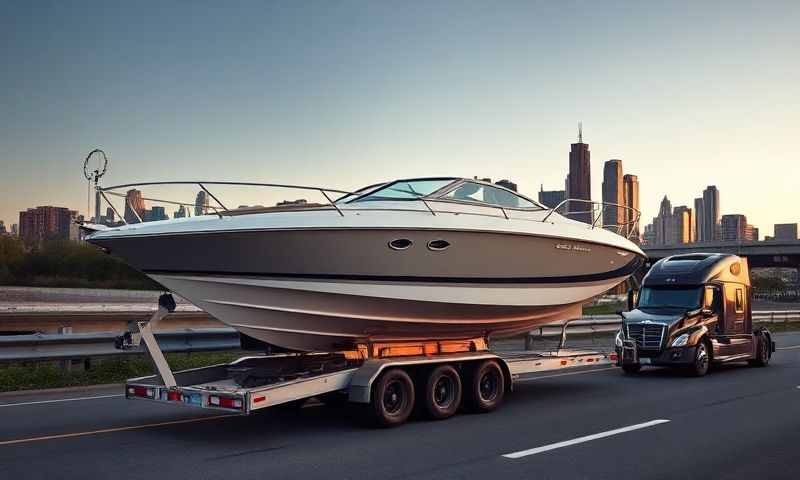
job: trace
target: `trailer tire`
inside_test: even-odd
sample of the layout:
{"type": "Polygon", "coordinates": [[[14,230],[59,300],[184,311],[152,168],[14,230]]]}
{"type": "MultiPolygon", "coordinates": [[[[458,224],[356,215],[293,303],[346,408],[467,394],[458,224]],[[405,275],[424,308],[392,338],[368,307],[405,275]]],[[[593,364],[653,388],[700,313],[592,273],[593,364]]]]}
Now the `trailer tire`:
{"type": "Polygon", "coordinates": [[[692,376],[700,377],[706,375],[709,369],[711,359],[708,344],[704,339],[703,341],[699,342],[695,350],[695,356],[692,364],[689,368],[689,371],[692,376]]]}
{"type": "Polygon", "coordinates": [[[479,413],[485,413],[495,410],[502,402],[506,391],[505,378],[503,371],[497,362],[493,360],[485,360],[475,366],[468,378],[467,391],[468,404],[471,411],[479,413]]]}
{"type": "Polygon", "coordinates": [[[762,333],[757,336],[756,354],[756,358],[748,361],[748,365],[759,367],[766,367],[769,363],[771,355],[771,347],[770,343],[771,341],[767,335],[762,333]]]}
{"type": "Polygon", "coordinates": [[[455,414],[460,406],[462,397],[462,385],[461,378],[457,370],[449,365],[439,365],[429,371],[422,394],[422,403],[429,418],[436,420],[440,420],[448,418],[455,414]]]}
{"type": "Polygon", "coordinates": [[[393,368],[382,374],[374,385],[370,405],[371,416],[374,423],[382,427],[393,427],[404,423],[413,412],[415,400],[414,385],[409,375],[403,370],[399,368],[393,368]]]}

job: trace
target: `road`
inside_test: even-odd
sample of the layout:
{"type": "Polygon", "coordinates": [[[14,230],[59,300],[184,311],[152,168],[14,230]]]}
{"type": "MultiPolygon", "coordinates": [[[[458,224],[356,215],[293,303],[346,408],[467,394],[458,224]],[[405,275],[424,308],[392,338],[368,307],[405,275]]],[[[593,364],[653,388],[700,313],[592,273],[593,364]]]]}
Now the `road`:
{"type": "Polygon", "coordinates": [[[734,366],[719,368],[704,378],[690,378],[672,371],[652,368],[637,376],[625,376],[616,369],[544,378],[519,386],[499,411],[484,415],[463,414],[442,422],[417,420],[392,430],[375,430],[359,424],[357,410],[310,405],[298,411],[268,411],[248,417],[226,416],[182,407],[123,400],[117,391],[96,391],[0,398],[0,470],[3,479],[186,478],[195,480],[217,478],[382,478],[484,478],[591,479],[708,478],[723,479],[800,478],[800,332],[777,335],[779,349],[768,369],[734,366]],[[89,396],[97,398],[62,401],[89,396]]]}

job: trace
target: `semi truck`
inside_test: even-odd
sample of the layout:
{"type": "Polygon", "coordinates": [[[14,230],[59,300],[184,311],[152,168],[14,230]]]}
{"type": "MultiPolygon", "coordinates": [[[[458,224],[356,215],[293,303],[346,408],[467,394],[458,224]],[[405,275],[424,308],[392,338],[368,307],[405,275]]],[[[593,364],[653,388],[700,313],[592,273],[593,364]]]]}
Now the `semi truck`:
{"type": "MultiPolygon", "coordinates": [[[[576,372],[614,367],[617,355],[614,351],[574,350],[566,348],[567,321],[562,325],[561,340],[557,348],[544,351],[497,352],[490,349],[488,338],[382,343],[370,342],[354,345],[340,351],[307,353],[287,352],[246,355],[230,363],[172,372],[153,334],[153,330],[160,320],[175,308],[174,298],[165,293],[159,300],[159,308],[149,321],[137,323],[137,331],[127,332],[117,339],[117,349],[145,348],[159,373],[126,381],[125,393],[127,398],[245,414],[276,406],[296,406],[314,398],[326,403],[350,403],[362,406],[365,414],[376,426],[391,427],[403,424],[416,410],[429,419],[440,420],[451,417],[461,410],[483,413],[495,410],[516,385],[562,371],[576,372]]],[[[242,344],[251,347],[259,343],[245,337],[242,344]]]]}
{"type": "Polygon", "coordinates": [[[618,366],[627,374],[636,374],[643,366],[650,365],[682,368],[697,376],[705,375],[711,365],[733,362],[747,362],[751,365],[763,367],[768,365],[775,346],[771,333],[764,327],[753,328],[751,303],[752,289],[747,259],[735,255],[697,253],[671,256],[660,260],[653,265],[642,281],[640,289],[628,291],[628,312],[621,312],[622,326],[615,339],[618,366]]]}

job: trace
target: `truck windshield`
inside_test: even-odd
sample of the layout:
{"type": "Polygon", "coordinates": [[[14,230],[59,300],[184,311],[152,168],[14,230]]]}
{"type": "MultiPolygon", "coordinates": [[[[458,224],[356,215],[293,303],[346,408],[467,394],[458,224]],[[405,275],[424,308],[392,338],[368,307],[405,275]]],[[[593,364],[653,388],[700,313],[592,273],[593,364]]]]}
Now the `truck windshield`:
{"type": "Polygon", "coordinates": [[[663,287],[661,288],[643,287],[640,294],[638,306],[654,308],[659,307],[667,307],[680,308],[688,310],[700,308],[703,291],[703,287],[685,288],[679,288],[663,287]]]}

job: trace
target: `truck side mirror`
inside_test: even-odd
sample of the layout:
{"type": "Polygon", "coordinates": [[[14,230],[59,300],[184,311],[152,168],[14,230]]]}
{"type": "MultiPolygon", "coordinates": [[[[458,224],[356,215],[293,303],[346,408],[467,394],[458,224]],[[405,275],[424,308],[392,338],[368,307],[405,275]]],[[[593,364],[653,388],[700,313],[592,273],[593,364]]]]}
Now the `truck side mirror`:
{"type": "Polygon", "coordinates": [[[634,310],[638,301],[638,297],[639,291],[634,289],[632,289],[627,292],[627,310],[630,311],[634,310]]]}

